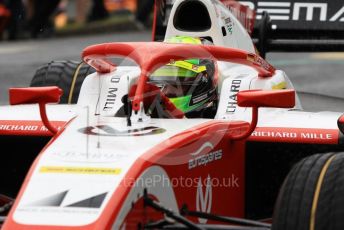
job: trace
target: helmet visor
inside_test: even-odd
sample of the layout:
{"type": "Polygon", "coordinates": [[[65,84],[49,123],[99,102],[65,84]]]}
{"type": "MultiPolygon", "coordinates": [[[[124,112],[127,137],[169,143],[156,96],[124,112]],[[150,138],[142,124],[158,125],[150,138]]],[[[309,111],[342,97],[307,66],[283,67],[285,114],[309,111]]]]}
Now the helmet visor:
{"type": "Polygon", "coordinates": [[[160,87],[162,91],[167,97],[171,98],[182,97],[187,95],[191,95],[194,87],[198,85],[197,76],[207,69],[203,66],[195,65],[191,63],[183,61],[178,61],[172,64],[169,64],[158,69],[150,76],[150,82],[160,87]]]}

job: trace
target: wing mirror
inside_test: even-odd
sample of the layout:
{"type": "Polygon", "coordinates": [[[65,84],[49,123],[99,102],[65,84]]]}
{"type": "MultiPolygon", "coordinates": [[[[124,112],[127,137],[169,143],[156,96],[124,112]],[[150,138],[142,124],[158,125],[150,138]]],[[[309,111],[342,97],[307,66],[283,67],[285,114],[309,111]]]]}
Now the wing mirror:
{"type": "Polygon", "coordinates": [[[258,120],[258,108],[261,107],[287,108],[293,108],[295,105],[295,90],[271,90],[267,91],[261,90],[248,90],[246,91],[240,91],[237,96],[237,102],[239,106],[244,107],[252,107],[252,120],[249,127],[247,131],[243,133],[236,136],[231,136],[232,140],[241,140],[249,137],[256,127],[258,120]]]}
{"type": "Polygon", "coordinates": [[[55,86],[51,86],[47,87],[39,87],[17,88],[9,88],[9,93],[10,105],[29,104],[38,103],[39,105],[40,115],[43,123],[50,132],[56,134],[58,130],[50,123],[47,117],[45,104],[50,103],[58,103],[63,92],[61,89],[55,86]]]}
{"type": "Polygon", "coordinates": [[[293,90],[268,90],[270,91],[264,90],[249,90],[245,91],[240,91],[238,94],[238,105],[242,107],[264,107],[285,108],[291,108],[295,106],[295,91],[293,90]]]}

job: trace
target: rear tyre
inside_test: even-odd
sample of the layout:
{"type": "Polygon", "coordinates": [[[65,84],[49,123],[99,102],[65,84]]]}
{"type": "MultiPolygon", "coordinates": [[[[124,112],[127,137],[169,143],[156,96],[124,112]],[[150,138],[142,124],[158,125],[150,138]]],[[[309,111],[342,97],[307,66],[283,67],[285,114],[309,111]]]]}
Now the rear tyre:
{"type": "Polygon", "coordinates": [[[305,230],[344,230],[344,153],[330,153],[328,154],[318,154],[304,159],[293,168],[287,177],[280,191],[275,208],[272,230],[288,230],[292,229],[305,230]]]}
{"type": "Polygon", "coordinates": [[[51,86],[56,86],[60,87],[63,91],[60,101],[61,104],[73,104],[77,102],[82,83],[87,75],[88,75],[96,71],[93,68],[83,63],[75,61],[65,60],[67,61],[54,61],[39,68],[36,72],[31,82],[30,86],[34,87],[51,86]],[[73,79],[75,79],[75,84],[73,84],[73,79]]]}

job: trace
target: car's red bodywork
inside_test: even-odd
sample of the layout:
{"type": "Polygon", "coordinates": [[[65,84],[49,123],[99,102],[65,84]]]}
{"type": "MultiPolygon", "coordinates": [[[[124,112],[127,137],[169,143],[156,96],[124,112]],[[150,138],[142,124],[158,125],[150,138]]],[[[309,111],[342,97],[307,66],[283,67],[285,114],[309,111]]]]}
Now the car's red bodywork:
{"type": "MultiPolygon", "coordinates": [[[[16,105],[3,108],[11,117],[4,115],[0,118],[0,138],[6,141],[16,137],[33,137],[53,136],[38,155],[31,153],[30,160],[34,159],[12,207],[2,228],[6,230],[31,229],[132,229],[143,228],[146,224],[164,219],[164,215],[147,204],[146,198],[159,202],[175,213],[184,208],[206,214],[214,214],[231,217],[260,219],[271,216],[274,199],[284,177],[293,164],[304,156],[292,151],[300,147],[309,149],[304,155],[314,154],[320,146],[329,149],[341,147],[342,134],[338,127],[344,123],[339,113],[313,113],[302,111],[292,86],[283,72],[277,70],[255,52],[251,41],[237,45],[243,49],[213,45],[168,44],[161,42],[119,43],[106,43],[87,47],[82,53],[82,60],[97,70],[84,81],[77,106],[50,105],[45,108],[46,102],[57,102],[62,91],[55,87],[48,87],[29,89],[11,89],[11,104],[16,105]],[[167,104],[169,99],[157,91],[158,87],[150,85],[149,76],[158,68],[168,63],[192,58],[207,59],[222,63],[216,79],[220,81],[218,110],[213,117],[187,119],[178,110],[168,119],[147,116],[144,105],[152,101],[150,97],[160,95],[167,104]],[[133,60],[138,66],[120,66],[111,62],[112,58],[118,56],[133,60]],[[105,111],[101,106],[109,98],[120,105],[111,111],[105,111]],[[130,111],[121,116],[117,113],[126,103],[130,111]],[[38,103],[40,110],[34,105],[22,105],[31,102],[38,103]],[[280,90],[272,87],[281,84],[280,90]]],[[[204,6],[212,7],[212,3],[218,7],[208,9],[214,19],[229,22],[240,29],[238,37],[247,38],[245,29],[238,24],[233,24],[234,18],[218,1],[199,0],[204,6]],[[230,18],[220,17],[220,12],[230,18]]],[[[220,222],[199,217],[189,217],[188,220],[201,225],[209,224],[214,226],[220,222]]],[[[223,39],[223,44],[231,40],[221,32],[211,34],[213,41],[223,39]]],[[[245,25],[248,31],[252,26],[249,19],[245,25]]],[[[170,110],[177,110],[172,106],[165,106],[170,110]]],[[[246,6],[238,11],[249,11],[246,6]]]]}

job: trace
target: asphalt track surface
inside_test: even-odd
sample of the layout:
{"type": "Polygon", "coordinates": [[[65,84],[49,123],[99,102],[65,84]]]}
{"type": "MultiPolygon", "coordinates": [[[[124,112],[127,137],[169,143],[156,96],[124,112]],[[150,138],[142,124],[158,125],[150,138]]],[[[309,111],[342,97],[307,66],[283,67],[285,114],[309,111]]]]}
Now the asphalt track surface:
{"type": "MultiPolygon", "coordinates": [[[[80,60],[80,54],[83,49],[89,45],[106,42],[135,41],[150,41],[151,35],[149,31],[140,32],[122,33],[115,33],[77,37],[60,38],[43,40],[30,40],[14,42],[0,42],[0,105],[8,104],[8,88],[13,87],[23,87],[28,86],[37,68],[42,65],[53,60],[80,60]]],[[[267,60],[279,69],[284,70],[292,81],[296,90],[300,92],[300,98],[305,110],[312,111],[321,111],[325,110],[334,111],[344,111],[344,53],[273,53],[268,55],[267,60]]]]}

